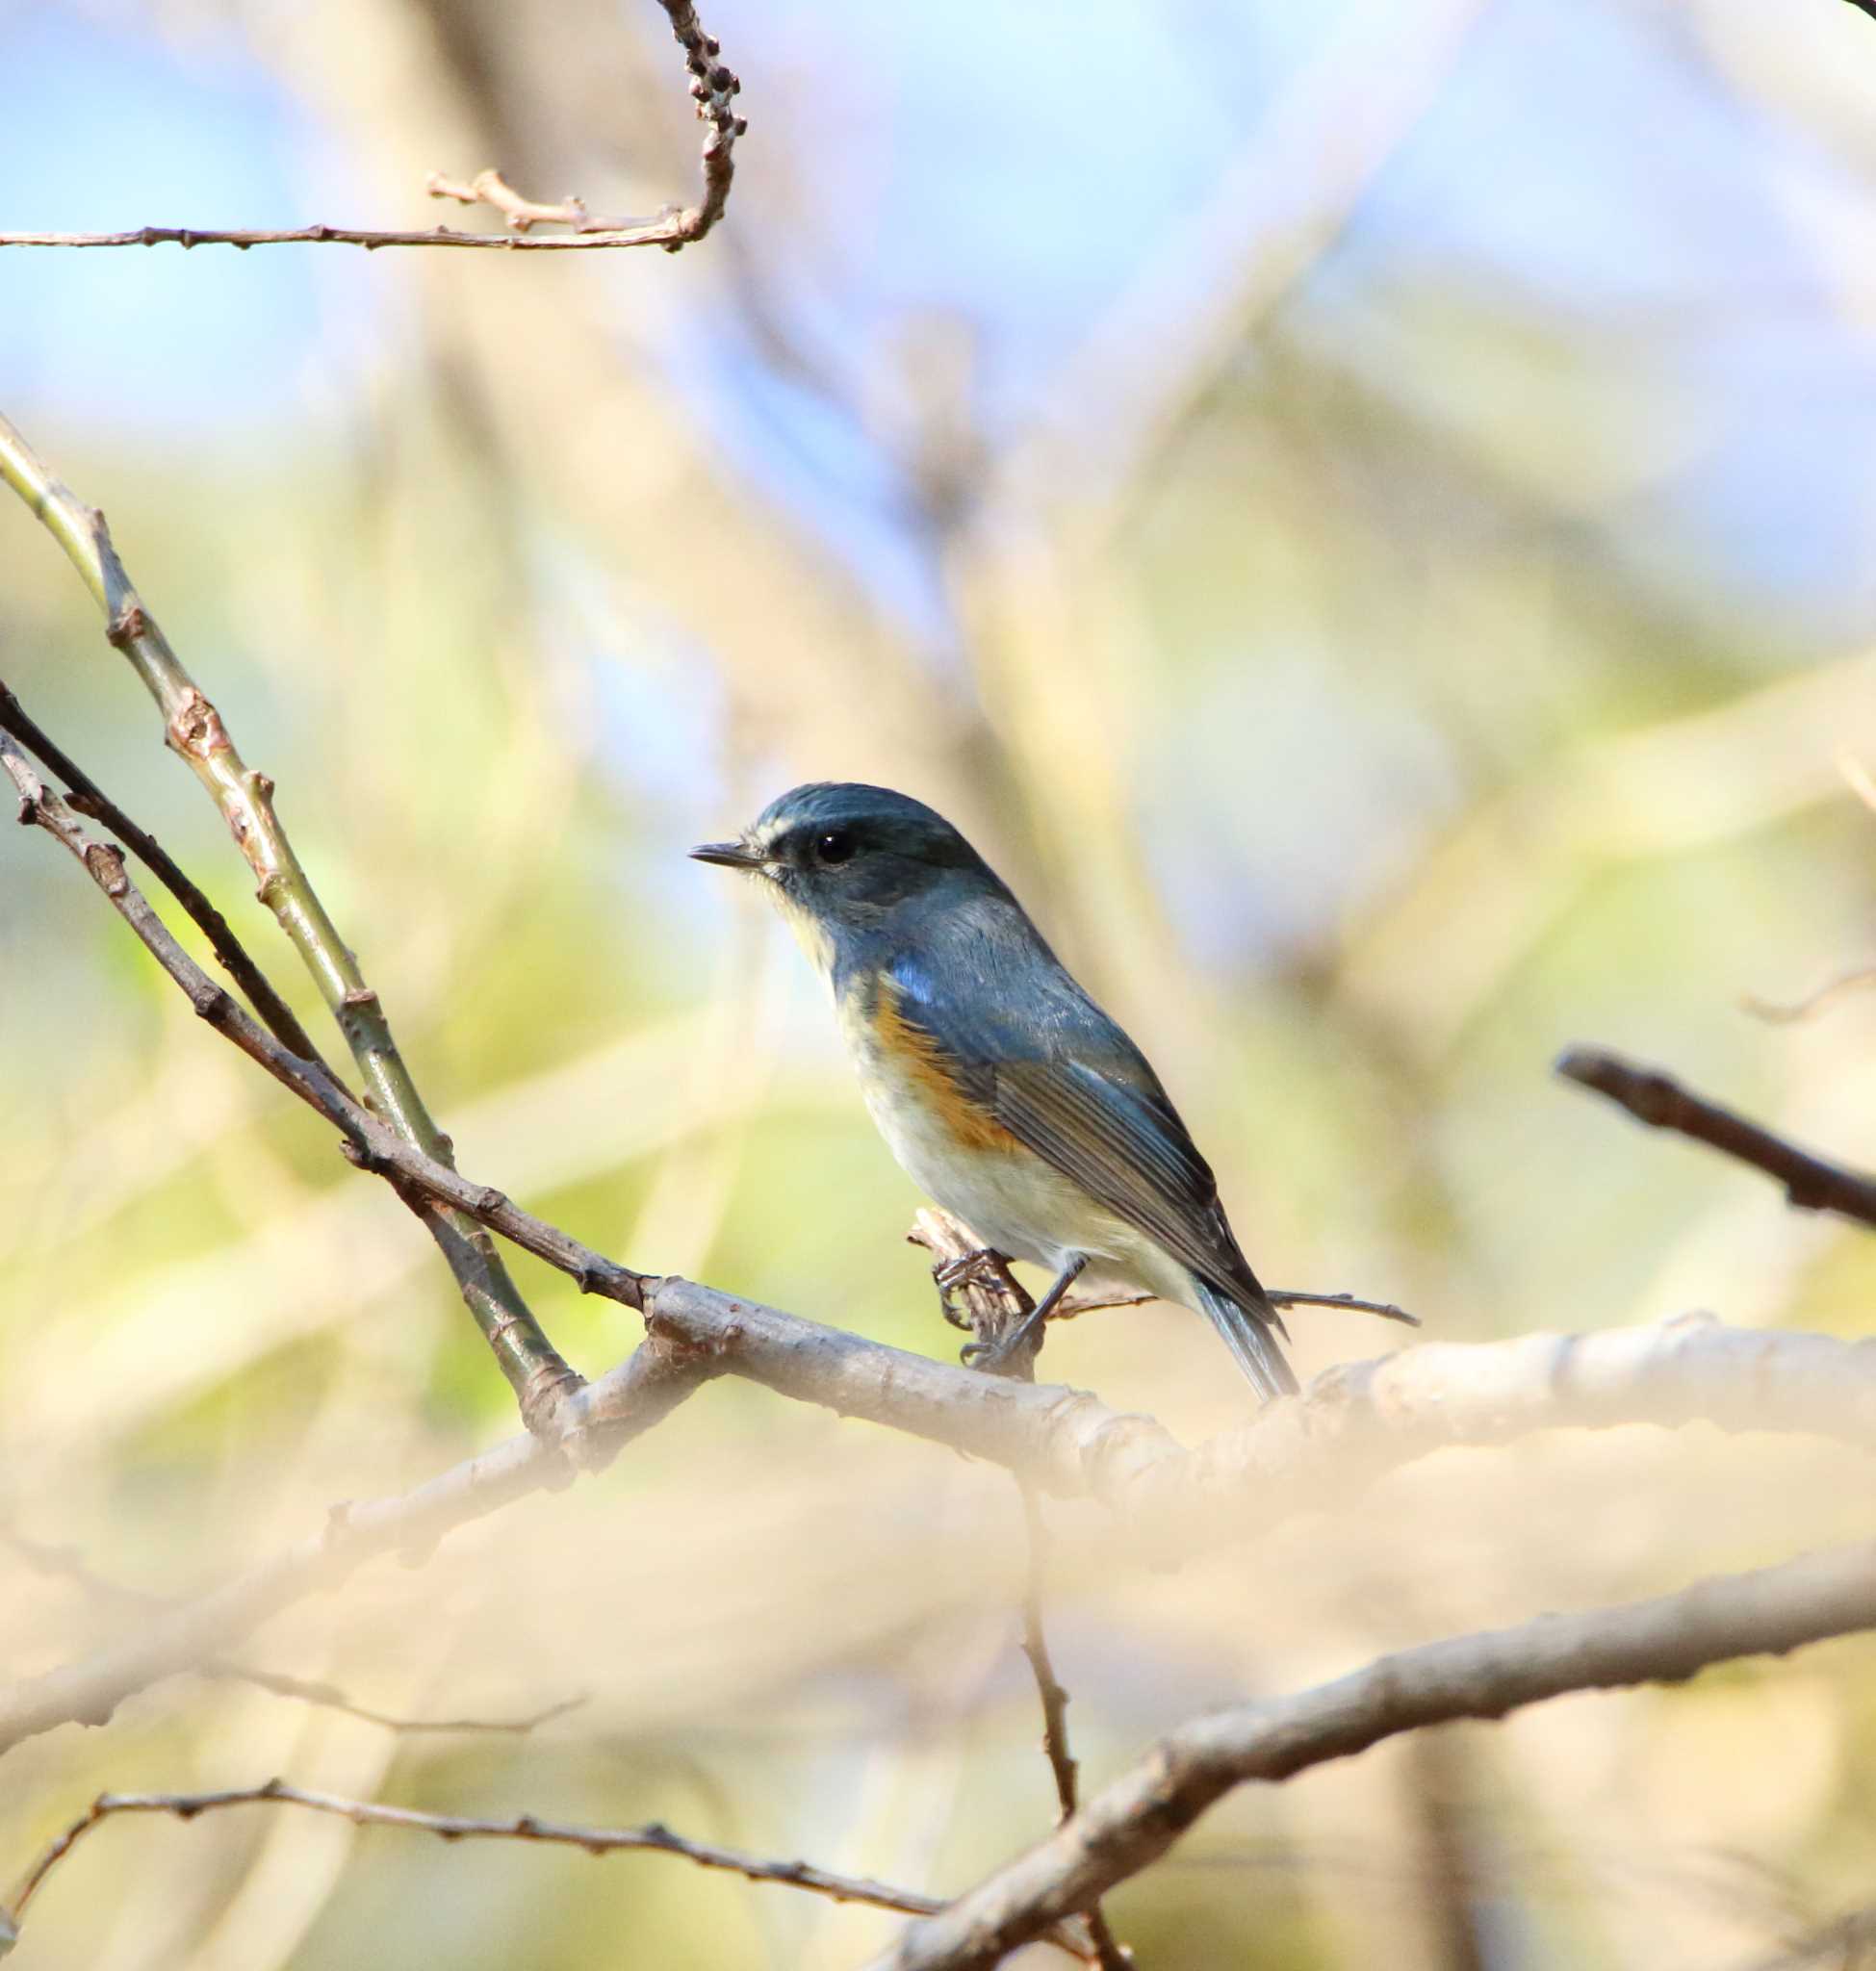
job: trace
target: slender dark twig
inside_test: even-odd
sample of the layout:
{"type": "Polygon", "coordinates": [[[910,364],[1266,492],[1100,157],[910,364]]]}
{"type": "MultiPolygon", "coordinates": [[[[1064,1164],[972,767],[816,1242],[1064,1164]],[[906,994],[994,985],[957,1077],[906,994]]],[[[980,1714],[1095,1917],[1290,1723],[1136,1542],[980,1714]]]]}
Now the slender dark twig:
{"type": "MultiPolygon", "coordinates": [[[[1368,1299],[1346,1293],[1323,1293],[1270,1289],[1265,1295],[1276,1307],[1320,1306],[1371,1314],[1401,1324],[1418,1328],[1423,1325],[1420,1318],[1396,1304],[1368,1299]]],[[[1113,1293],[1067,1294],[1049,1315],[1050,1321],[1059,1321],[1100,1311],[1149,1304],[1160,1296],[1143,1292],[1113,1293]]]]}
{"type": "MultiPolygon", "coordinates": [[[[0,767],[15,784],[20,822],[39,827],[72,854],[204,1019],[273,1077],[339,1129],[346,1153],[357,1166],[384,1175],[420,1214],[432,1215],[442,1205],[493,1228],[578,1279],[583,1288],[641,1308],[644,1276],[619,1266],[514,1206],[499,1190],[472,1183],[378,1119],[313,1062],[286,1050],[188,956],[129,877],[120,851],[87,834],[64,798],[45,786],[10,736],[0,732],[0,767]]],[[[458,1236],[452,1219],[436,1216],[432,1227],[458,1270],[467,1296],[482,1292],[491,1322],[499,1303],[475,1274],[486,1241],[458,1253],[451,1243],[458,1236]]]]}
{"type": "Polygon", "coordinates": [[[66,784],[66,799],[73,809],[111,830],[172,894],[203,933],[227,973],[243,987],[259,1017],[287,1050],[321,1066],[333,1081],[338,1079],[295,1014],[247,952],[217,908],[158,842],[102,791],[95,781],[27,714],[14,693],[0,679],[0,727],[66,784]]]}
{"type": "MultiPolygon", "coordinates": [[[[1005,1355],[1004,1342],[1034,1312],[1034,1302],[998,1256],[989,1253],[958,1218],[937,1207],[924,1207],[915,1216],[909,1241],[934,1253],[933,1272],[947,1316],[953,1318],[951,1294],[962,1293],[964,1309],[959,1324],[969,1327],[973,1348],[993,1365],[990,1374],[1032,1385],[1042,1333],[1017,1353],[1005,1355]]],[[[1071,1818],[1077,1806],[1077,1763],[1071,1751],[1066,1717],[1070,1694],[1056,1675],[1044,1623],[1046,1530],[1037,1489],[1024,1473],[1014,1474],[1023,1512],[1025,1534],[1025,1579],[1020,1604],[1020,1648],[1032,1673],[1042,1716],[1042,1747],[1055,1786],[1059,1826],[1071,1818]]],[[[1099,1971],[1131,1971],[1134,1957],[1117,1942],[1098,1900],[1083,1911],[1099,1971]]]]}
{"type": "MultiPolygon", "coordinates": [[[[271,910],[316,983],[353,1056],[369,1104],[392,1133],[432,1164],[450,1165],[453,1148],[425,1105],[394,1037],[387,1013],[333,921],[278,819],[271,778],[245,764],[218,710],[195,682],[129,578],[101,512],[80,500],[49,469],[12,423],[0,415],[0,474],[61,546],[103,611],[107,640],[128,660],[162,714],[166,743],[187,763],[215,802],[256,879],[258,898],[271,910]]],[[[550,1343],[480,1223],[452,1200],[411,1206],[435,1239],[530,1428],[555,1437],[559,1411],[581,1382],[550,1343]]],[[[226,995],[211,985],[196,1011],[215,1019],[226,995]]],[[[116,902],[127,880],[115,850],[116,875],[103,885],[116,902]]],[[[244,1038],[241,1043],[292,1087],[293,1076],[244,1038]]],[[[19,784],[30,817],[44,822],[56,809],[32,802],[19,784]]],[[[102,868],[86,850],[82,858],[97,879],[102,868]]],[[[323,1088],[333,1089],[331,1078],[313,1066],[323,1088]]],[[[278,1045],[258,1026],[254,1032],[270,1048],[278,1045]]],[[[55,808],[70,820],[66,803],[55,808]]]]}
{"type": "Polygon", "coordinates": [[[1681,1134],[1764,1172],[1783,1185],[1791,1207],[1830,1212],[1876,1228],[1876,1179],[1821,1160],[1760,1126],[1692,1092],[1660,1071],[1632,1064],[1606,1051],[1580,1047],[1568,1050],[1556,1062],[1557,1074],[1608,1098],[1645,1124],[1681,1134]]]}
{"type": "MultiPolygon", "coordinates": [[[[1070,1749],[1066,1714],[1070,1695],[1056,1676],[1044,1627],[1043,1594],[1046,1565],[1046,1531],[1040,1500],[1032,1485],[1017,1479],[1025,1519],[1027,1568],[1022,1608],[1022,1650],[1036,1684],[1043,1721],[1043,1748],[1056,1787],[1059,1827],[1070,1821],[1078,1808],[1078,1763],[1070,1749]]],[[[1132,1952],[1118,1942],[1099,1901],[1093,1901],[1085,1913],[1099,1971],[1130,1971],[1136,1961],[1132,1952]]]]}
{"type": "Polygon", "coordinates": [[[357,1826],[395,1828],[433,1834],[445,1840],[512,1840],[574,1847],[593,1856],[645,1851],[681,1857],[704,1868],[736,1874],[753,1881],[784,1884],[830,1898],[910,1914],[933,1913],[943,1906],[936,1899],[871,1879],[839,1875],[800,1860],[772,1859],[681,1836],[657,1822],[630,1828],[607,1828],[563,1823],[527,1814],[499,1819],[429,1813],[312,1791],[275,1778],[258,1786],[196,1794],[102,1794],[54,1840],[28,1870],[0,1917],[0,1946],[10,1941],[34,1898],[51,1872],[88,1833],[114,1815],[168,1814],[188,1822],[206,1812],[245,1805],[284,1804],[345,1819],[357,1826]]]}
{"type": "Polygon", "coordinates": [[[707,126],[702,148],[703,186],[699,198],[686,205],[671,205],[651,218],[597,219],[577,197],[551,206],[524,197],[492,169],[466,182],[433,172],[426,189],[432,197],[450,197],[465,204],[488,204],[505,215],[507,233],[476,233],[443,227],[409,230],[358,228],[321,224],[281,229],[234,229],[149,226],[106,233],[0,232],[0,246],[102,248],[173,243],[188,249],[205,245],[347,244],[372,249],[435,247],[521,251],[602,250],[656,245],[673,252],[703,239],[723,216],[733,174],[733,145],[748,127],[733,106],[741,82],[720,60],[720,43],[705,32],[690,0],[658,0],[683,51],[698,116],[707,126]],[[572,233],[535,236],[530,229],[539,223],[573,226],[572,233]]]}
{"type": "MultiPolygon", "coordinates": [[[[334,1710],[404,1735],[451,1732],[525,1734],[585,1704],[588,1696],[579,1693],[512,1720],[471,1717],[426,1719],[399,1716],[359,1703],[334,1683],[296,1677],[216,1656],[199,1665],[205,1677],[243,1682],[274,1695],[334,1710]]],[[[10,1528],[0,1528],[0,1538],[40,1574],[70,1581],[95,1601],[147,1613],[167,1611],[177,1605],[170,1600],[108,1579],[96,1573],[74,1548],[36,1541],[10,1528]]]]}

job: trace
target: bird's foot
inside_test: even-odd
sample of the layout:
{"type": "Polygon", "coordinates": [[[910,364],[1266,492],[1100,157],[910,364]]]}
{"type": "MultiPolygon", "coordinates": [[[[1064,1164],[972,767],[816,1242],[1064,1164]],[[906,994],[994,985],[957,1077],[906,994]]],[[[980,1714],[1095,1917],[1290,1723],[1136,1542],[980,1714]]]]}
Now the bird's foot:
{"type": "Polygon", "coordinates": [[[961,1350],[960,1359],[965,1365],[992,1373],[999,1373],[1019,1358],[1032,1342],[1040,1343],[1041,1318],[1033,1312],[996,1342],[971,1342],[961,1350]]]}
{"type": "Polygon", "coordinates": [[[969,1332],[973,1323],[957,1306],[954,1296],[962,1288],[1000,1267],[1004,1264],[1002,1255],[990,1247],[979,1247],[933,1267],[933,1276],[937,1285],[943,1317],[952,1326],[969,1332]]]}

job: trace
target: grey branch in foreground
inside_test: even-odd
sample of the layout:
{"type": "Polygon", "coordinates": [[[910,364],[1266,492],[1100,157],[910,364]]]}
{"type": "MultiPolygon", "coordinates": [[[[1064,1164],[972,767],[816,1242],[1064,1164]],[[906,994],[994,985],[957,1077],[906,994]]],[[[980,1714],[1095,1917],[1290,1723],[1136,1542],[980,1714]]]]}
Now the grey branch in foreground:
{"type": "MultiPolygon", "coordinates": [[[[1258,1532],[1298,1509],[1323,1509],[1386,1470],[1446,1445],[1499,1445],[1545,1428],[1709,1422],[1725,1429],[1816,1433],[1865,1447],[1876,1439],[1876,1346],[1819,1336],[1734,1330],[1703,1319],[1574,1337],[1533,1336],[1503,1344],[1424,1346],[1318,1375],[1301,1397],[1272,1404],[1248,1422],[1189,1451],[1150,1420],[1113,1412],[1091,1395],[1059,1387],[1023,1385],[941,1364],[673,1278],[645,1283],[653,1335],[628,1361],[578,1394],[567,1425],[581,1467],[597,1468],[717,1373],[739,1374],[790,1396],[960,1449],[1027,1475],[1057,1496],[1094,1497],[1127,1520],[1150,1519],[1155,1539],[1174,1550],[1258,1532]]],[[[69,1722],[103,1724],[125,1697],[222,1654],[275,1612],[335,1583],[355,1566],[386,1552],[419,1560],[450,1530],[568,1479],[569,1457],[538,1439],[521,1434],[405,1494],[334,1508],[324,1525],[272,1559],[130,1628],[115,1647],[0,1691],[0,1750],[69,1722]]]]}
{"type": "Polygon", "coordinates": [[[1876,1227],[1876,1179],[1827,1162],[1785,1140],[1762,1126],[1688,1090],[1665,1073],[1632,1063],[1606,1050],[1579,1047],[1568,1050],[1556,1062],[1557,1074],[1611,1100],[1644,1124],[1680,1134],[1760,1170],[1784,1186],[1788,1203],[1798,1209],[1832,1212],[1866,1226],[1876,1227]]]}
{"type": "Polygon", "coordinates": [[[1567,1692],[1684,1680],[1710,1664],[1795,1648],[1876,1625],[1876,1543],[1817,1553],[1762,1571],[1706,1580],[1676,1594],[1579,1614],[1546,1615],[1525,1624],[1394,1652],[1345,1677],[1296,1695],[1233,1708],[1179,1727],[1054,1834],[930,1918],[915,1924],[869,1971],[979,1971],[1158,1859],[1209,1806],[1238,1784],[1279,1781],[1406,1731],[1460,1719],[1490,1719],[1567,1692]]]}
{"type": "Polygon", "coordinates": [[[779,1860],[688,1839],[656,1823],[623,1830],[561,1823],[525,1814],[502,1820],[427,1813],[303,1789],[277,1779],[258,1786],[199,1794],[103,1794],[54,1840],[24,1876],[0,1917],[0,1955],[14,1944],[26,1909],[51,1872],[88,1833],[111,1817],[128,1814],[168,1814],[189,1822],[206,1812],[254,1805],[290,1805],[343,1818],[360,1827],[383,1827],[424,1832],[449,1840],[514,1840],[574,1847],[593,1856],[647,1851],[681,1857],[704,1868],[733,1873],[753,1881],[784,1884],[830,1898],[903,1913],[931,1913],[942,1906],[935,1899],[878,1881],[835,1874],[800,1860],[779,1860]]]}
{"type": "Polygon", "coordinates": [[[741,82],[720,60],[720,43],[705,33],[691,0],[658,0],[682,49],[699,117],[707,126],[702,150],[703,187],[699,198],[648,218],[596,218],[578,198],[547,205],[517,193],[495,170],[484,170],[467,183],[434,172],[426,188],[430,196],[453,198],[464,204],[485,203],[503,214],[510,230],[501,233],[467,232],[439,225],[428,229],[370,229],[319,223],[294,228],[263,229],[146,226],[111,233],[0,231],[0,247],[103,248],[176,244],[186,248],[224,244],[244,250],[262,245],[328,243],[373,249],[422,247],[520,251],[604,250],[655,245],[674,252],[706,237],[724,213],[733,173],[733,145],[748,127],[733,106],[741,82]],[[572,226],[570,233],[535,236],[530,229],[541,223],[572,226]]]}

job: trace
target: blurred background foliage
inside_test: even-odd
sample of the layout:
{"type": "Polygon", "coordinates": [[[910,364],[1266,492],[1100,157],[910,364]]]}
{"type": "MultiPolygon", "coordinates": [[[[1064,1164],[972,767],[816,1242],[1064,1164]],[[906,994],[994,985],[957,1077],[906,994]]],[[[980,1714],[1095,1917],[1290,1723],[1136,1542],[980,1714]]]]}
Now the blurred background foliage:
{"type": "MultiPolygon", "coordinates": [[[[913,790],[961,822],[1162,1067],[1267,1279],[1401,1298],[1448,1340],[1715,1313],[1739,1323],[1864,1330],[1876,1248],[1720,1162],[1635,1130],[1547,1079],[1562,1042],[1614,1042],[1850,1161],[1876,1162],[1876,991],[1786,1026],[1746,1016],[1876,954],[1875,826],[1837,763],[1876,758],[1876,26],[1836,0],[1535,0],[895,8],[714,1],[751,121],[727,224],[681,257],[196,251],[7,255],[0,265],[4,407],[113,527],[143,593],[255,761],[470,1169],[608,1250],[924,1350],[953,1347],[904,1232],[914,1196],[871,1135],[805,968],[734,887],[681,857],[803,778],[867,778],[913,790]]],[[[97,1788],[299,1782],[443,1808],[640,1819],[943,1890],[1043,1830],[1054,1811],[1010,1618],[1021,1532],[999,1474],[726,1384],[691,1403],[600,1483],[529,1504],[277,1622],[241,1654],[421,1716],[590,1701],[528,1738],[409,1739],[234,1684],[184,1679],[13,1755],[0,1834],[17,1863],[97,1788]]],[[[507,1398],[432,1253],[392,1199],[192,1015],[59,857],[14,830],[0,835],[0,1515],[141,1592],[177,1593],[305,1530],[332,1499],[409,1483],[513,1427],[507,1398]]],[[[1235,1799],[1112,1907],[1145,1967],[1762,1965],[1875,1894],[1876,1659],[1849,1643],[1667,1692],[1572,1700],[1235,1799]]],[[[428,223],[424,176],[496,163],[531,193],[649,212],[690,183],[697,136],[663,17],[649,2],[16,0],[0,8],[8,224],[428,223]]],[[[1869,1470],[1842,1449],[1628,1432],[1426,1460],[1343,1513],[1169,1574],[1062,1511],[1056,1649],[1091,1781],[1183,1714],[1456,1627],[1662,1587],[1860,1529],[1869,1470]]],[[[107,1830],[47,1887],[20,1948],[30,1966],[852,1965],[891,1921],[640,1858],[450,1847],[275,1811],[107,1830]]],[[[232,855],[49,539],[0,512],[0,649],[21,698],[205,883],[312,1013],[232,855]]],[[[1186,1315],[1091,1317],[1052,1340],[1048,1368],[1193,1436],[1242,1416],[1246,1398],[1186,1315]]],[[[21,1675],[102,1641],[134,1614],[5,1549],[0,1635],[21,1675]]],[[[519,1261],[550,1332],[588,1370],[625,1353],[632,1324],[519,1261]]],[[[1298,1318],[1304,1372],[1392,1344],[1350,1317],[1298,1318]]]]}

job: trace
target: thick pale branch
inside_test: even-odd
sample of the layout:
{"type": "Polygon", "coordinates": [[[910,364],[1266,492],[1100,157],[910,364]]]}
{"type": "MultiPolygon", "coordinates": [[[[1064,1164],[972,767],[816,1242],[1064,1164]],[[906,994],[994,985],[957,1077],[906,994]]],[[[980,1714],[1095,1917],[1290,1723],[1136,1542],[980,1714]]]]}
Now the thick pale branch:
{"type": "Polygon", "coordinates": [[[1238,1707],[1181,1726],[1053,1835],[931,1918],[914,1925],[872,1971],[984,1971],[1010,1951],[1154,1862],[1225,1792],[1249,1781],[1279,1781],[1406,1731],[1459,1719],[1491,1719],[1567,1692],[1684,1680],[1713,1663],[1797,1648],[1876,1625],[1876,1544],[1820,1553],[1754,1573],[1709,1579],[1678,1594],[1580,1614],[1544,1616],[1526,1624],[1395,1652],[1348,1677],[1295,1696],[1238,1707]]]}
{"type": "Polygon", "coordinates": [[[590,251],[658,245],[673,253],[706,237],[724,213],[733,173],[733,145],[748,127],[733,106],[741,82],[720,60],[720,43],[705,33],[690,0],[658,0],[682,49],[699,117],[707,127],[702,148],[703,184],[699,197],[689,205],[671,205],[651,218],[596,218],[578,198],[551,205],[527,199],[508,186],[498,171],[484,170],[466,183],[435,172],[426,187],[430,196],[489,205],[506,216],[509,232],[475,233],[441,226],[425,229],[372,229],[318,223],[295,228],[218,228],[147,226],[110,233],[0,231],[0,246],[98,248],[177,244],[186,249],[208,245],[253,246],[320,243],[352,245],[367,249],[426,247],[517,251],[590,251]],[[532,235],[536,224],[569,224],[572,233],[532,235]]]}
{"type": "MultiPolygon", "coordinates": [[[[420,1564],[446,1533],[534,1493],[563,1489],[575,1472],[566,1453],[526,1433],[450,1470],[409,1493],[334,1506],[321,1526],[280,1554],[193,1600],[140,1615],[117,1643],[101,1652],[0,1692],[0,1751],[66,1723],[104,1724],[125,1698],[169,1676],[210,1668],[271,1614],[337,1584],[368,1559],[393,1552],[420,1564]]],[[[583,1464],[597,1468],[675,1408],[716,1369],[709,1361],[649,1343],[619,1368],[579,1391],[567,1405],[583,1464]]]]}
{"type": "Polygon", "coordinates": [[[1660,1071],[1638,1066],[1604,1050],[1573,1047],[1556,1062],[1556,1073],[1613,1101],[1644,1124],[1681,1134],[1764,1172],[1784,1186],[1788,1203],[1798,1209],[1834,1212],[1867,1226],[1876,1226],[1876,1179],[1820,1160],[1755,1123],[1690,1091],[1660,1071]]]}
{"type": "MultiPolygon", "coordinates": [[[[734,1372],[789,1395],[999,1462],[1061,1496],[1092,1497],[1180,1546],[1254,1533],[1299,1510],[1323,1509],[1365,1479],[1442,1446],[1501,1444],[1544,1428],[1712,1422],[1724,1428],[1813,1432],[1865,1446],[1876,1440],[1876,1346],[1815,1336],[1729,1330],[1705,1319],[1579,1337],[1538,1336],[1503,1344],[1422,1347],[1319,1376],[1301,1397],[1273,1403],[1245,1425],[1189,1451],[1148,1418],[1117,1414],[1084,1393],[1015,1382],[943,1365],[673,1278],[645,1283],[652,1338],[626,1363],[579,1393],[567,1406],[568,1444],[582,1464],[598,1468],[712,1375],[734,1372]]],[[[569,1478],[568,1457],[525,1435],[454,1468],[413,1493],[336,1510],[328,1524],[277,1558],[157,1619],[140,1623],[118,1647],[0,1694],[0,1750],[66,1722],[102,1723],[127,1695],[218,1656],[275,1611],[332,1584],[364,1559],[394,1550],[420,1557],[451,1528],[569,1478]]]]}

